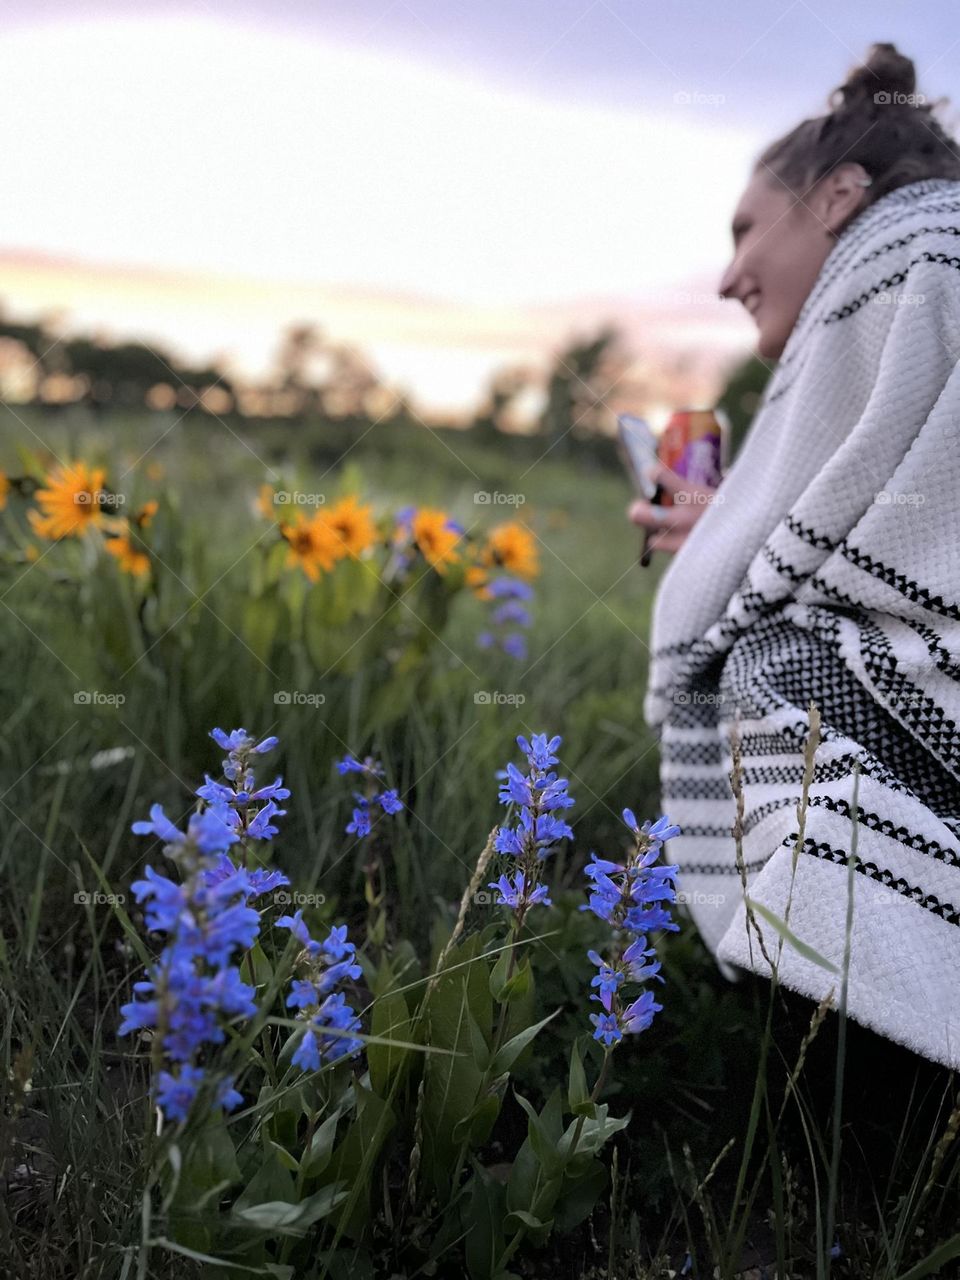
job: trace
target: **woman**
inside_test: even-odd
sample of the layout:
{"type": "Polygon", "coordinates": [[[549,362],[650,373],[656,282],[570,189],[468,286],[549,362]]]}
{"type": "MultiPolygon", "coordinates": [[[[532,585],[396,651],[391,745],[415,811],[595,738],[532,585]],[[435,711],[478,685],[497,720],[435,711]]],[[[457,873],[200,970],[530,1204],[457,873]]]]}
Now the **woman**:
{"type": "Polygon", "coordinates": [[[960,151],[916,93],[913,63],[881,43],[833,96],[830,114],[804,122],[762,154],[733,217],[734,256],[719,288],[748,309],[759,327],[759,356],[778,362],[744,446],[713,501],[676,504],[666,518],[638,501],[630,519],[656,531],[653,547],[680,552],[662,581],[655,609],[647,719],[661,731],[663,807],[684,830],[672,847],[694,918],[728,976],[744,969],[767,975],[773,960],[785,985],[818,1000],[839,987],[852,879],[848,1012],[860,1024],[936,1062],[960,1068],[960,373],[960,151]],[[731,832],[737,810],[729,779],[734,728],[742,747],[743,855],[750,899],[761,907],[748,921],[731,832]],[[812,702],[822,718],[802,839],[797,815],[812,702]],[[764,912],[776,914],[833,969],[781,939],[764,912]]]}

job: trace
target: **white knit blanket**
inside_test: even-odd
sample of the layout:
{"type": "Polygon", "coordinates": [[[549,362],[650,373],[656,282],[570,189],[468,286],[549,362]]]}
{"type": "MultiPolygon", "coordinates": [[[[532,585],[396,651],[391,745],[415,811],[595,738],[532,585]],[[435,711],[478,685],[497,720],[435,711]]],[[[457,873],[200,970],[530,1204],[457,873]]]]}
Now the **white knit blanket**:
{"type": "MultiPolygon", "coordinates": [[[[662,581],[655,608],[647,720],[661,731],[663,809],[684,831],[670,846],[694,920],[729,977],[741,967],[770,972],[748,923],[732,837],[730,724],[738,719],[743,751],[744,855],[750,897],[783,918],[789,896],[791,932],[838,968],[843,964],[855,761],[860,768],[848,1003],[850,1017],[925,1056],[960,1069],[960,369],[960,182],[925,179],[890,193],[859,215],[838,238],[799,317],[736,462],[662,581]],[[809,701],[819,706],[823,723],[803,841],[793,867],[809,701]]],[[[779,957],[780,981],[816,1000],[840,979],[786,943],[779,957]]],[[[766,950],[775,957],[779,935],[758,915],[766,950]]]]}

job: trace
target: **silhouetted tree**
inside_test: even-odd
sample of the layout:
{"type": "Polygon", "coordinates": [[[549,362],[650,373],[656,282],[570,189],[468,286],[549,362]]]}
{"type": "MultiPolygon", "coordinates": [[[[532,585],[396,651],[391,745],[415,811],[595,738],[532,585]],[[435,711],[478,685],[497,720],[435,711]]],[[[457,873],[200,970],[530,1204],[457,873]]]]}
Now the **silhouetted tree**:
{"type": "Polygon", "coordinates": [[[620,347],[620,334],[615,328],[603,328],[593,340],[573,342],[559,354],[548,382],[546,404],[539,423],[541,432],[556,441],[555,451],[567,452],[575,442],[597,432],[610,411],[604,403],[606,394],[622,369],[624,357],[620,347]]]}
{"type": "Polygon", "coordinates": [[[503,431],[510,409],[519,395],[531,385],[531,375],[529,370],[517,367],[498,370],[491,379],[483,401],[471,425],[482,437],[489,437],[503,431]]]}

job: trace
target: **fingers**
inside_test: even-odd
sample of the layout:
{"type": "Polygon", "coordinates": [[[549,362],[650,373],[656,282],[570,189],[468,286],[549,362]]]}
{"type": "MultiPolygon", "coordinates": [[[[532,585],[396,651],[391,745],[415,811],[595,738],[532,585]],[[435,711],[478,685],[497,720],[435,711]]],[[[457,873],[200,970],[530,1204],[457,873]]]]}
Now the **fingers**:
{"type": "Polygon", "coordinates": [[[717,491],[711,487],[697,485],[680,476],[662,462],[657,462],[651,468],[651,476],[657,482],[669,493],[673,495],[682,492],[693,494],[710,495],[717,491]]]}
{"type": "Polygon", "coordinates": [[[642,500],[636,500],[628,508],[627,512],[629,520],[638,526],[660,533],[667,533],[674,530],[688,531],[692,527],[702,510],[692,505],[659,506],[642,500]]]}

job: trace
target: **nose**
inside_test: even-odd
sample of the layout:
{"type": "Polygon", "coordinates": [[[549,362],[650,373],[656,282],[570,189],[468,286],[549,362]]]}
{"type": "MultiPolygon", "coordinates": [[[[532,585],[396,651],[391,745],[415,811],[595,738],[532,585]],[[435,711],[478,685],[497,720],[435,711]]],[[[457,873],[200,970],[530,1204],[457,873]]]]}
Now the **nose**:
{"type": "Polygon", "coordinates": [[[737,267],[736,259],[734,259],[725,270],[718,286],[718,293],[721,298],[728,300],[738,296],[737,285],[738,277],[739,273],[737,267]]]}

